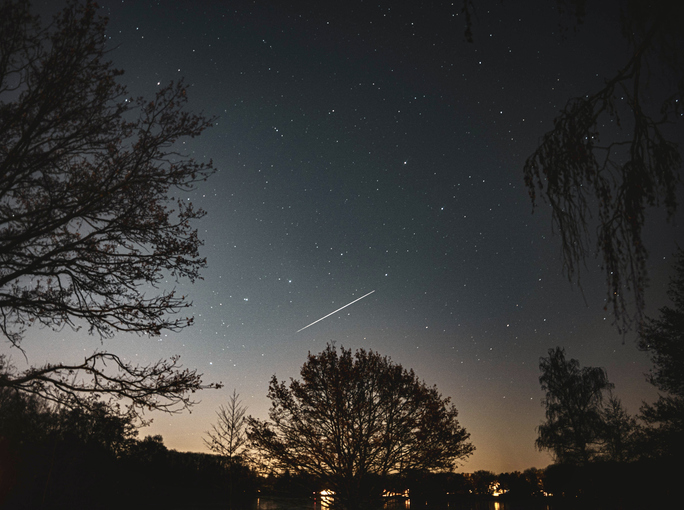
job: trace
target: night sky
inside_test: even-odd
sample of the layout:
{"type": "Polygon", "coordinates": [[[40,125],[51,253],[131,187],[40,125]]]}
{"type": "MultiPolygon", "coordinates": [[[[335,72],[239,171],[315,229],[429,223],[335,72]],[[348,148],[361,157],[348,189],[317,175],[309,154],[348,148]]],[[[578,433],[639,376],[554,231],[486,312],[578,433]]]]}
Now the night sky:
{"type": "MultiPolygon", "coordinates": [[[[60,360],[71,361],[102,347],[143,365],[179,353],[184,366],[203,372],[205,382],[224,382],[223,390],[202,392],[191,415],[148,414],[155,421],[140,434],[162,434],[168,448],[206,452],[202,437],[214,422],[216,410],[236,388],[251,414],[265,419],[269,403],[266,395],[270,376],[297,377],[309,351],[319,353],[330,340],[343,347],[372,349],[393,359],[453,400],[477,450],[461,469],[466,472],[484,469],[499,472],[546,466],[552,457],[535,449],[536,428],[544,418],[537,362],[558,344],[583,365],[604,366],[628,412],[636,413],[642,400],[652,401],[657,394],[643,377],[650,367],[647,356],[636,349],[633,335],[619,336],[603,308],[605,293],[598,260],[590,260],[582,276],[584,293],[567,282],[561,271],[559,238],[552,235],[550,211],[544,204],[533,212],[521,171],[525,160],[569,97],[597,91],[629,58],[615,10],[590,11],[579,31],[548,2],[475,1],[474,44],[465,42],[461,0],[452,2],[122,1],[102,1],[102,13],[110,17],[108,46],[115,65],[127,71],[121,79],[133,95],[152,96],[159,85],[184,77],[192,109],[217,118],[214,128],[183,146],[199,160],[212,159],[218,172],[186,198],[209,213],[197,223],[208,262],[202,282],[168,284],[192,299],[195,324],[184,332],[153,338],[120,335],[103,343],[83,332],[29,330],[23,345],[31,364],[60,360]],[[376,292],[302,331],[297,330],[372,291],[376,292]]],[[[662,212],[653,210],[646,243],[651,247],[649,313],[666,303],[664,295],[677,229],[663,227],[662,212]]],[[[47,14],[58,3],[43,1],[35,5],[47,14]]],[[[25,368],[25,360],[15,352],[12,357],[18,368],[25,368]]]]}

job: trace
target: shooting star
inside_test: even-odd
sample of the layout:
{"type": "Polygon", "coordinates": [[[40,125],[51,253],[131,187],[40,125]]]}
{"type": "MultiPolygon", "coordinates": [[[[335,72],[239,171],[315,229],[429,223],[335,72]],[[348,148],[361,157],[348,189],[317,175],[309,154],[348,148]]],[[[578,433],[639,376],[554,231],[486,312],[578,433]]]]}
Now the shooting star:
{"type": "Polygon", "coordinates": [[[317,323],[347,307],[366,297],[375,292],[375,290],[372,291],[345,305],[342,307],[317,320],[304,327],[297,331],[297,333],[298,333],[317,323]]]}

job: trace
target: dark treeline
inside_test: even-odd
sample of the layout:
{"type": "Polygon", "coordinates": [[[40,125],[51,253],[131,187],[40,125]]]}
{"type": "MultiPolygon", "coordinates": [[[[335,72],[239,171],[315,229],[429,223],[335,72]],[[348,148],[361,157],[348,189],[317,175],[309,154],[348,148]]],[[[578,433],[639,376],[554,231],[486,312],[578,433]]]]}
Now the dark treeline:
{"type": "Polygon", "coordinates": [[[251,500],[256,490],[256,480],[251,471],[243,466],[228,465],[221,456],[198,453],[179,452],[165,447],[161,436],[148,436],[141,440],[137,438],[137,431],[130,419],[115,413],[104,403],[96,404],[91,411],[51,408],[37,399],[20,394],[12,390],[5,390],[0,395],[0,507],[5,509],[54,508],[82,508],[101,509],[177,507],[204,505],[222,505],[225,509],[229,496],[228,479],[239,480],[239,490],[233,490],[233,501],[237,504],[244,498],[251,500]]]}
{"type": "MultiPolygon", "coordinates": [[[[310,498],[325,488],[313,477],[284,473],[261,476],[241,462],[228,462],[224,456],[167,450],[161,436],[148,436],[138,440],[138,431],[130,419],[116,413],[104,403],[97,404],[87,411],[51,407],[32,397],[6,389],[0,395],[0,507],[10,509],[37,508],[169,508],[196,507],[249,508],[257,495],[265,496],[310,498]]],[[[643,508],[671,497],[676,473],[659,459],[642,459],[629,462],[596,461],[585,465],[554,464],[547,468],[497,474],[487,471],[471,473],[433,473],[413,471],[392,479],[387,491],[400,494],[408,490],[413,504],[427,503],[434,506],[477,499],[496,499],[504,501],[541,500],[572,508],[643,508]]]]}

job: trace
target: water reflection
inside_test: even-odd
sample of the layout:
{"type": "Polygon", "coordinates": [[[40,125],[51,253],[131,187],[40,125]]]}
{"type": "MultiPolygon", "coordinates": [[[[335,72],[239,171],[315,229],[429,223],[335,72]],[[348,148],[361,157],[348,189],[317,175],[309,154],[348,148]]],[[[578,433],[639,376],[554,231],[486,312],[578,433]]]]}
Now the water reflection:
{"type": "MultiPolygon", "coordinates": [[[[423,510],[553,510],[553,506],[543,502],[510,502],[488,501],[475,501],[471,502],[457,502],[429,505],[425,502],[414,502],[413,508],[423,510]]],[[[332,501],[331,496],[319,496],[315,498],[306,499],[284,498],[261,498],[256,500],[250,510],[330,510],[332,501]]],[[[384,510],[406,510],[412,508],[410,499],[393,499],[385,502],[384,510]]]]}
{"type": "Polygon", "coordinates": [[[319,507],[316,506],[317,501],[315,499],[314,504],[314,508],[327,509],[331,508],[332,506],[333,500],[333,496],[331,495],[321,493],[321,494],[318,498],[319,507]]]}
{"type": "Polygon", "coordinates": [[[384,505],[384,510],[403,510],[411,508],[411,500],[407,498],[401,498],[399,499],[391,499],[386,501],[384,505]]]}

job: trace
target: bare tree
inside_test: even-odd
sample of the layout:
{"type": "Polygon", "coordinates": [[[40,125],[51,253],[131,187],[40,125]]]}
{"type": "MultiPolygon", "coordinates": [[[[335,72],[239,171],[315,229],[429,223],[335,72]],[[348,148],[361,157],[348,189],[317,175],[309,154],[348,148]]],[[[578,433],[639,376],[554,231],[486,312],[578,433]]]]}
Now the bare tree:
{"type": "Polygon", "coordinates": [[[245,415],[247,409],[239,398],[235,388],[226,406],[221,405],[217,413],[218,421],[207,434],[208,438],[203,438],[204,443],[208,446],[210,450],[226,459],[229,471],[229,495],[228,502],[229,508],[233,508],[235,488],[235,479],[241,475],[240,470],[246,468],[246,460],[247,442],[246,429],[247,421],[245,415]]]}
{"type": "MultiPolygon", "coordinates": [[[[169,278],[195,281],[206,262],[198,253],[201,242],[190,222],[205,215],[187,200],[173,199],[172,192],[188,191],[214,171],[211,164],[199,163],[178,150],[180,138],[199,136],[212,120],[185,111],[186,89],[181,82],[160,88],[153,100],[133,99],[117,80],[122,73],[105,60],[105,19],[97,16],[95,3],[70,1],[51,23],[44,26],[25,0],[5,0],[0,5],[0,330],[11,346],[20,349],[27,326],[38,325],[56,330],[86,327],[103,340],[123,331],[155,336],[163,330],[179,331],[193,322],[191,317],[177,315],[191,305],[184,297],[157,287],[169,278]]],[[[86,405],[93,393],[128,399],[132,409],[176,409],[193,404],[189,394],[204,387],[195,371],[181,370],[176,357],[144,367],[132,366],[109,352],[96,352],[82,362],[50,364],[19,373],[1,359],[0,386],[14,387],[66,405],[86,405]]]]}
{"type": "Polygon", "coordinates": [[[247,409],[239,398],[239,394],[234,390],[226,405],[221,405],[216,414],[218,418],[217,423],[212,426],[212,430],[206,433],[208,437],[203,439],[204,442],[211,451],[226,458],[231,466],[242,459],[247,442],[246,429],[247,422],[245,415],[247,409]]]}

